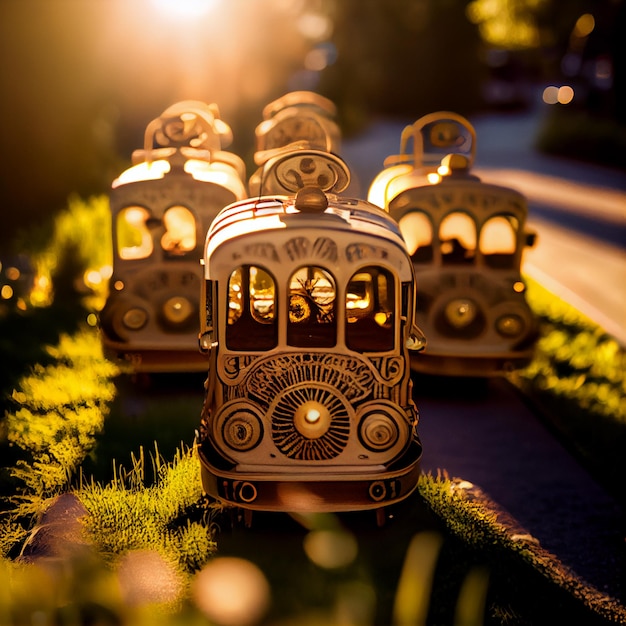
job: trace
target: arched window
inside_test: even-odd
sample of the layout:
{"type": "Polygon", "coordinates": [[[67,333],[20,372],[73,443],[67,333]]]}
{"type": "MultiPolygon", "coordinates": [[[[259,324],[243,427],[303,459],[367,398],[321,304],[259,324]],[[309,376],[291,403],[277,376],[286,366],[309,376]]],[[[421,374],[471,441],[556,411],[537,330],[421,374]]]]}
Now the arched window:
{"type": "Polygon", "coordinates": [[[517,231],[519,227],[519,221],[513,215],[497,215],[492,217],[485,223],[481,229],[479,246],[481,252],[484,256],[487,265],[493,268],[501,268],[503,269],[513,267],[517,243],[517,231]]]}
{"type": "Polygon", "coordinates": [[[150,213],[146,208],[138,206],[127,206],[118,213],[116,220],[117,250],[119,258],[129,260],[144,259],[151,255],[153,251],[153,242],[152,237],[147,225],[150,213]]]}
{"type": "Polygon", "coordinates": [[[163,224],[165,231],[161,239],[161,246],[168,255],[175,256],[181,256],[195,249],[197,244],[196,237],[196,222],[193,213],[185,207],[177,205],[170,208],[164,213],[163,220],[163,224]]]}
{"type": "Polygon", "coordinates": [[[292,275],[289,282],[288,305],[287,342],[290,346],[306,347],[333,347],[336,343],[336,328],[335,299],[336,293],[335,282],[330,273],[320,267],[310,266],[301,268],[292,275]]]}
{"type": "Polygon", "coordinates": [[[349,349],[359,352],[376,352],[393,350],[395,342],[394,330],[395,324],[395,293],[394,278],[390,271],[376,266],[370,266],[360,270],[352,276],[348,284],[346,294],[346,344],[349,349]]]}
{"type": "Polygon", "coordinates": [[[411,211],[402,216],[399,221],[399,227],[408,249],[410,256],[414,262],[428,262],[432,261],[433,253],[432,243],[433,235],[433,229],[431,221],[427,215],[421,211],[411,211]]]}
{"type": "Polygon", "coordinates": [[[226,331],[226,345],[228,349],[257,351],[271,349],[277,345],[277,322],[275,314],[275,281],[269,272],[256,266],[245,265],[236,269],[231,273],[228,284],[227,320],[226,331]]]}
{"type": "Polygon", "coordinates": [[[439,231],[442,259],[443,264],[470,264],[474,262],[476,247],[476,226],[474,220],[466,213],[457,211],[447,215],[441,222],[439,231]]]}

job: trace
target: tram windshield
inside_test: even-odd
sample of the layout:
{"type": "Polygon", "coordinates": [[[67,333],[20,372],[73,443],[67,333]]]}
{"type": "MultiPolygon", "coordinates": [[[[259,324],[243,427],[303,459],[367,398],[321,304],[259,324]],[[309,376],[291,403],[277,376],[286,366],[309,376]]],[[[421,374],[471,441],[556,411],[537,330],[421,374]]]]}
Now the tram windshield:
{"type": "Polygon", "coordinates": [[[481,230],[479,246],[480,250],[483,255],[488,266],[496,269],[500,268],[502,269],[514,267],[515,258],[515,254],[517,246],[517,232],[519,229],[519,220],[515,217],[511,215],[497,215],[492,217],[486,222],[481,230]]]}
{"type": "Polygon", "coordinates": [[[476,225],[473,219],[466,213],[460,211],[456,211],[447,215],[442,221],[439,228],[439,236],[441,248],[442,260],[443,264],[457,265],[460,264],[470,264],[474,262],[477,241],[476,225]]]}
{"type": "Polygon", "coordinates": [[[336,331],[335,298],[336,292],[334,279],[327,271],[319,267],[310,266],[301,268],[292,274],[289,283],[289,312],[287,332],[287,343],[292,346],[305,347],[333,347],[336,343],[336,331]]]}
{"type": "Polygon", "coordinates": [[[430,262],[433,258],[433,248],[432,244],[433,236],[433,227],[430,219],[423,211],[411,211],[403,216],[399,221],[399,227],[404,239],[411,257],[414,262],[430,262]]]}
{"type": "Polygon", "coordinates": [[[347,286],[346,301],[346,344],[349,349],[359,352],[375,352],[392,350],[394,346],[394,321],[395,295],[393,275],[387,270],[383,268],[373,266],[364,268],[352,276],[347,286]]]}
{"type": "Polygon", "coordinates": [[[161,246],[165,252],[172,256],[181,256],[195,249],[196,247],[196,222],[193,214],[190,210],[183,206],[173,206],[164,213],[163,220],[163,224],[165,232],[161,238],[161,246]]]}
{"type": "Polygon", "coordinates": [[[275,300],[275,281],[271,274],[262,268],[251,265],[245,265],[236,269],[231,273],[228,283],[228,310],[226,332],[226,344],[229,349],[236,350],[269,350],[277,345],[277,328],[274,304],[275,300]]]}
{"type": "Polygon", "coordinates": [[[147,225],[150,213],[146,208],[138,206],[127,206],[118,213],[116,220],[117,251],[120,258],[125,260],[144,259],[151,255],[153,251],[153,242],[151,234],[147,225]]]}

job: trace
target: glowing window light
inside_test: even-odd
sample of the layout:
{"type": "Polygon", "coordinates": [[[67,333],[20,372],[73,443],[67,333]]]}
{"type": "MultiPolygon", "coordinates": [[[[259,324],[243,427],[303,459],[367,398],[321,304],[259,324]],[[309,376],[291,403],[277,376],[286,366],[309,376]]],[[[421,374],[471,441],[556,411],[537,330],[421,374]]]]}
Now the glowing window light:
{"type": "Polygon", "coordinates": [[[140,259],[148,257],[153,252],[153,244],[152,237],[146,223],[149,217],[149,213],[145,208],[137,206],[130,206],[125,208],[117,215],[116,224],[118,239],[117,243],[118,253],[121,259],[140,259]]]}
{"type": "Polygon", "coordinates": [[[413,255],[420,247],[432,245],[433,233],[432,223],[425,213],[416,211],[411,211],[400,218],[399,223],[399,227],[408,249],[410,255],[413,255]]]}
{"type": "Polygon", "coordinates": [[[163,223],[165,228],[165,232],[161,239],[161,245],[168,253],[181,255],[194,249],[196,245],[196,225],[194,217],[190,210],[182,206],[174,206],[167,210],[163,217],[163,223]]]}
{"type": "Polygon", "coordinates": [[[487,221],[481,230],[479,247],[484,254],[513,254],[517,247],[515,227],[513,223],[506,216],[494,216],[487,221]]]}

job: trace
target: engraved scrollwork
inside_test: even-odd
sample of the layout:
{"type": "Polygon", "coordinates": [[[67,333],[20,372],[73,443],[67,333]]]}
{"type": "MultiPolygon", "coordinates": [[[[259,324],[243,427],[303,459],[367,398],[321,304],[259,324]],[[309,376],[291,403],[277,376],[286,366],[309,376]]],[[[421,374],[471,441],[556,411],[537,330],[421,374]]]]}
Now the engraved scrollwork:
{"type": "Polygon", "coordinates": [[[385,247],[362,243],[352,243],[347,246],[345,251],[347,259],[351,262],[368,259],[386,259],[388,256],[388,251],[384,248],[385,247]]]}
{"type": "Polygon", "coordinates": [[[403,359],[399,356],[384,356],[372,358],[372,362],[376,368],[381,377],[387,384],[392,386],[398,383],[404,373],[404,364],[403,359]]]}
{"type": "Polygon", "coordinates": [[[259,357],[255,355],[229,355],[221,357],[222,366],[221,369],[221,377],[231,382],[236,380],[241,374],[253,362],[259,357]]]}
{"type": "Polygon", "coordinates": [[[362,400],[370,394],[374,376],[373,372],[367,363],[356,358],[340,355],[309,353],[290,353],[270,357],[260,363],[246,379],[244,393],[249,394],[268,404],[275,397],[286,389],[303,383],[314,384],[321,381],[334,388],[351,403],[362,400]]]}

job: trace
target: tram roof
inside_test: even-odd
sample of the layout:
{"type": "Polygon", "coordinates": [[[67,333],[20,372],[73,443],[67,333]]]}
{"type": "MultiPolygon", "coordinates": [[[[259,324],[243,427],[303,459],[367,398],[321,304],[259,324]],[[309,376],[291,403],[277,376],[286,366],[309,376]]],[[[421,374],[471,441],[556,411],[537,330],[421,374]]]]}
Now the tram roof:
{"type": "Polygon", "coordinates": [[[397,223],[388,213],[375,205],[363,200],[328,195],[328,207],[322,212],[302,212],[295,208],[295,198],[291,196],[262,197],[234,203],[224,208],[213,221],[207,235],[206,250],[208,254],[228,240],[233,238],[287,228],[316,229],[320,231],[345,231],[355,230],[360,233],[388,240],[405,250],[405,244],[397,223]]]}

